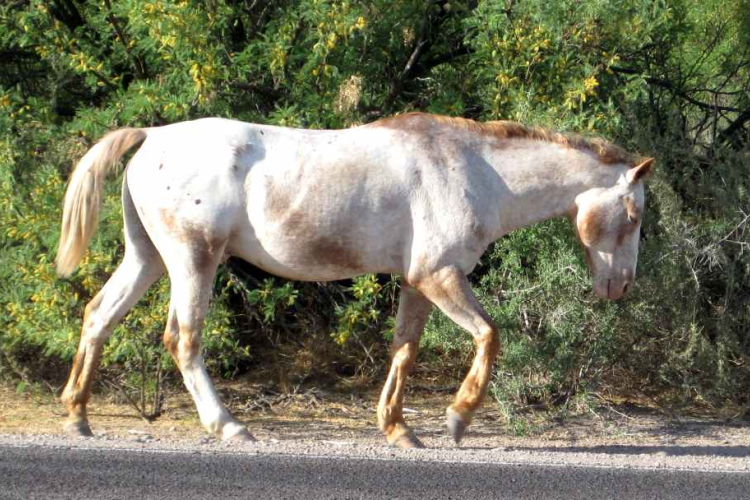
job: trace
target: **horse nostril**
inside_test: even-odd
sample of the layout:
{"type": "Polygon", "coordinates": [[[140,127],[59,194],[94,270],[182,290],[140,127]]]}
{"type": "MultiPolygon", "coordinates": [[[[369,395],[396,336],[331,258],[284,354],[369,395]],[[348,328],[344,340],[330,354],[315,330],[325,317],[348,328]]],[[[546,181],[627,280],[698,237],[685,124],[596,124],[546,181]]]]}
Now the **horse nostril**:
{"type": "Polygon", "coordinates": [[[629,283],[626,282],[624,285],[623,290],[623,295],[627,293],[629,287],[629,283]]]}

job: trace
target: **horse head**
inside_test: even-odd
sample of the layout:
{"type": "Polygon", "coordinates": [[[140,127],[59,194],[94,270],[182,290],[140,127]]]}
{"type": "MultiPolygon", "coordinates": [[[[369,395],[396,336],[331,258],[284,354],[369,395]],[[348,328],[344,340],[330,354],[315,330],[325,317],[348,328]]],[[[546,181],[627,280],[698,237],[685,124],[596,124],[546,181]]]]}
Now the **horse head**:
{"type": "Polygon", "coordinates": [[[618,180],[614,186],[607,188],[595,188],[587,190],[575,198],[576,210],[574,221],[585,255],[587,263],[593,275],[593,291],[599,297],[612,300],[619,299],[631,288],[635,275],[638,252],[638,244],[645,200],[643,178],[651,171],[653,159],[649,158],[630,168],[618,180]]]}

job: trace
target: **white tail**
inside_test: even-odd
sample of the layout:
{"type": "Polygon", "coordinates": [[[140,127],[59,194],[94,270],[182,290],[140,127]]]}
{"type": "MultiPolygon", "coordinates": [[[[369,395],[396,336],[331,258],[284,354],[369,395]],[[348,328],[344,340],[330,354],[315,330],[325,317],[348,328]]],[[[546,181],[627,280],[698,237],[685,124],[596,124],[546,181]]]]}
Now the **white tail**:
{"type": "Polygon", "coordinates": [[[64,200],[61,233],[56,259],[56,270],[59,276],[68,276],[75,270],[82,258],[91,238],[96,230],[101,202],[101,194],[106,174],[129,149],[145,140],[147,134],[144,129],[125,128],[109,133],[88,151],[76,166],[71,176],[64,200]]]}

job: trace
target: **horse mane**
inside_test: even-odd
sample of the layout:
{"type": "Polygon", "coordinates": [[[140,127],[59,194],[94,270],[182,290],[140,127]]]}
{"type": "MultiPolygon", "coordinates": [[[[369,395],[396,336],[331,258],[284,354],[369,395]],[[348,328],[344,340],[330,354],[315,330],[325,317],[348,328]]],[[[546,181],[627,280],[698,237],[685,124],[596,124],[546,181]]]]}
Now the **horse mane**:
{"type": "Polygon", "coordinates": [[[540,127],[527,126],[517,122],[504,120],[496,121],[480,122],[465,118],[451,117],[418,112],[412,112],[379,120],[369,125],[386,127],[407,130],[423,130],[430,124],[443,124],[480,134],[493,136],[502,139],[524,139],[535,140],[559,144],[565,147],[592,152],[603,164],[634,164],[636,158],[622,148],[598,137],[588,137],[578,134],[564,133],[540,127]]]}

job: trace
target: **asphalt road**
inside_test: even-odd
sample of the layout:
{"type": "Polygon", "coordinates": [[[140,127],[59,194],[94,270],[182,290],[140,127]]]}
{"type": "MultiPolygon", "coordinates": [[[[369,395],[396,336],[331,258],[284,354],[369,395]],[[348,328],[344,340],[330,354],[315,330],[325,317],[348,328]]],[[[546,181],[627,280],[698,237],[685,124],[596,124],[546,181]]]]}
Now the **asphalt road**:
{"type": "Polygon", "coordinates": [[[296,498],[314,499],[345,498],[429,499],[437,498],[474,499],[681,499],[750,499],[750,473],[660,470],[549,465],[467,463],[403,460],[342,458],[264,454],[169,451],[150,451],[127,449],[90,449],[36,446],[17,447],[0,445],[0,498],[24,500],[37,499],[147,499],[242,498],[265,499],[296,498]]]}

